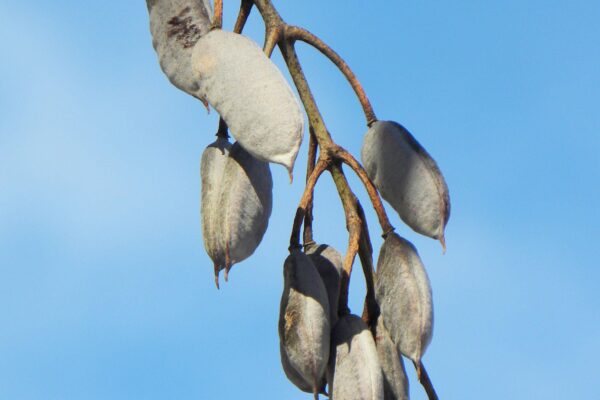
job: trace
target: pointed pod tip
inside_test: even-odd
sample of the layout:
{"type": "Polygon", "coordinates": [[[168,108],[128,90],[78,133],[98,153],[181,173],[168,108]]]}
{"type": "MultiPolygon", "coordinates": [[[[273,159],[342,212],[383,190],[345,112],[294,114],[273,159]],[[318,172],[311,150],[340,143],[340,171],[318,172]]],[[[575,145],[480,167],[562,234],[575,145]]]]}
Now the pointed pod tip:
{"type": "Polygon", "coordinates": [[[202,103],[205,107],[207,111],[207,114],[210,114],[210,108],[209,104],[207,100],[203,98],[199,98],[202,103]]]}
{"type": "Polygon", "coordinates": [[[447,249],[446,244],[445,237],[442,233],[442,235],[439,239],[440,243],[442,247],[443,254],[445,254],[447,249]]]}
{"type": "Polygon", "coordinates": [[[293,182],[293,169],[288,167],[289,168],[287,168],[290,181],[290,184],[294,183],[293,182]]]}
{"type": "Polygon", "coordinates": [[[217,290],[221,289],[220,288],[219,279],[219,275],[220,269],[218,265],[216,264],[214,264],[214,277],[217,290]]]}

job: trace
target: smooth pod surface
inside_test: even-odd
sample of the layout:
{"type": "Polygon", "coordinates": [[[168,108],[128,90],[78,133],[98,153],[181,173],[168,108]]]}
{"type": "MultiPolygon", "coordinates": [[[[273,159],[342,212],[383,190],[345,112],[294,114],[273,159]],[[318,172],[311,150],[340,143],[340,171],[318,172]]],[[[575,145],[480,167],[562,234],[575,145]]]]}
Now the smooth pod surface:
{"type": "Polygon", "coordinates": [[[380,315],[377,320],[375,341],[379,359],[382,368],[384,388],[384,400],[409,400],[409,385],[402,357],[384,325],[382,316],[380,315]]]}
{"type": "Polygon", "coordinates": [[[284,262],[284,288],[281,300],[278,330],[279,331],[282,365],[287,376],[299,389],[312,393],[317,397],[319,392],[323,392],[325,372],[329,356],[330,338],[331,328],[329,322],[329,308],[327,296],[327,292],[316,268],[309,257],[300,250],[293,250],[284,262]]]}
{"type": "Polygon", "coordinates": [[[332,333],[332,346],[330,360],[328,368],[328,376],[329,390],[332,400],[384,400],[383,376],[373,336],[364,322],[358,317],[354,315],[347,315],[339,319],[332,333]]]}
{"type": "Polygon", "coordinates": [[[436,163],[427,152],[405,128],[397,123],[389,121],[377,121],[369,129],[365,136],[361,150],[361,158],[368,175],[380,192],[382,196],[396,211],[404,222],[417,232],[441,241],[444,246],[444,232],[450,213],[450,201],[447,185],[436,163]]]}
{"type": "Polygon", "coordinates": [[[212,17],[212,9],[209,0],[146,0],[150,19],[150,28],[154,46],[162,70],[174,86],[197,98],[202,98],[198,93],[199,86],[192,70],[192,51],[198,39],[209,31],[212,17]]]}
{"type": "Polygon", "coordinates": [[[272,177],[268,164],[254,158],[237,143],[230,145],[226,139],[219,138],[204,151],[201,162],[202,194],[201,209],[203,237],[205,248],[214,263],[215,279],[218,287],[218,275],[222,268],[226,270],[226,280],[230,269],[233,265],[249,257],[258,247],[267,228],[272,206],[272,177]]]}
{"type": "Polygon", "coordinates": [[[256,43],[242,35],[220,30],[213,30],[198,41],[194,49],[193,58],[194,71],[202,95],[226,122],[233,136],[245,149],[258,159],[283,165],[291,172],[302,140],[304,119],[300,106],[289,85],[279,70],[256,43]]]}
{"type": "Polygon", "coordinates": [[[433,310],[431,288],[427,274],[420,258],[415,248],[411,243],[392,232],[387,235],[379,255],[375,280],[375,286],[376,298],[380,308],[384,323],[392,339],[401,353],[420,365],[420,360],[431,340],[433,327],[433,310]]]}
{"type": "Polygon", "coordinates": [[[330,246],[325,244],[321,245],[312,244],[305,248],[306,254],[310,257],[317,269],[326,288],[328,295],[330,314],[330,324],[333,328],[338,319],[338,303],[340,290],[341,278],[343,267],[341,254],[337,250],[330,246]]]}

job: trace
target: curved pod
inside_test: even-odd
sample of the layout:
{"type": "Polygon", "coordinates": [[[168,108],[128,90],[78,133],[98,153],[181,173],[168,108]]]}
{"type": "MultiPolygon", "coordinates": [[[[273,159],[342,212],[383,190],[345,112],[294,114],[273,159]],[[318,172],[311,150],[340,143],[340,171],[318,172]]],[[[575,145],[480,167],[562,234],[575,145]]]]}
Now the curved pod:
{"type": "Polygon", "coordinates": [[[420,365],[420,360],[431,340],[433,328],[433,309],[430,283],[425,269],[415,248],[412,244],[394,233],[390,233],[386,238],[380,252],[377,265],[375,288],[376,299],[379,305],[385,326],[398,349],[402,354],[420,365]]]}
{"type": "Polygon", "coordinates": [[[329,389],[332,400],[384,400],[383,377],[373,336],[364,322],[358,317],[354,315],[347,315],[339,319],[332,333],[332,346],[328,372],[329,389]]]}
{"type": "Polygon", "coordinates": [[[199,38],[209,32],[212,16],[212,10],[209,0],[146,0],[150,19],[150,28],[153,40],[153,46],[158,56],[161,68],[173,85],[191,95],[201,99],[199,92],[199,86],[192,70],[192,51],[199,38]]]}
{"type": "Polygon", "coordinates": [[[277,67],[253,41],[239,34],[218,30],[213,30],[198,41],[194,49],[193,58],[194,71],[202,96],[225,120],[233,136],[247,151],[260,160],[281,164],[287,168],[291,176],[292,170],[302,139],[304,121],[300,106],[289,85],[277,67]]]}
{"type": "Polygon", "coordinates": [[[201,211],[203,236],[205,248],[214,263],[215,279],[218,288],[218,273],[225,268],[225,278],[227,281],[229,271],[233,265],[246,259],[256,250],[266,231],[272,207],[272,178],[268,164],[254,158],[237,143],[230,145],[226,139],[219,138],[204,151],[201,162],[202,192],[201,211]]]}
{"type": "Polygon", "coordinates": [[[279,331],[282,365],[287,377],[301,390],[311,392],[317,398],[319,392],[323,391],[325,371],[329,356],[330,337],[329,308],[326,289],[314,265],[309,257],[301,251],[296,249],[286,259],[284,265],[284,288],[281,300],[278,330],[279,331]]]}
{"type": "Polygon", "coordinates": [[[450,203],[447,185],[436,163],[426,151],[404,127],[397,123],[389,121],[377,121],[370,127],[365,136],[361,150],[361,158],[368,175],[380,192],[383,198],[391,204],[404,222],[417,232],[441,241],[444,246],[444,230],[450,216],[450,203]]]}

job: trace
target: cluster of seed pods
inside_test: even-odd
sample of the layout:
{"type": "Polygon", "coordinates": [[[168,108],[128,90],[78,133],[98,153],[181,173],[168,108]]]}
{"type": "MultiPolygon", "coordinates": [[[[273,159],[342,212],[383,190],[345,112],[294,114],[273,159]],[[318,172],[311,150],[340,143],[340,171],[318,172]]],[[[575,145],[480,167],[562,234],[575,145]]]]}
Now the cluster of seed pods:
{"type": "MultiPolygon", "coordinates": [[[[304,132],[304,117],[297,99],[282,74],[256,43],[242,35],[214,28],[212,24],[213,11],[209,0],[147,0],[153,44],[163,71],[175,86],[216,110],[228,127],[236,143],[230,143],[226,132],[219,131],[219,137],[204,150],[201,159],[201,217],[204,246],[214,265],[215,282],[219,287],[219,272],[225,269],[225,281],[232,266],[250,257],[260,244],[268,226],[273,200],[270,163],[282,164],[291,175],[304,132]]],[[[379,314],[370,316],[370,326],[339,303],[343,275],[342,256],[331,246],[306,243],[304,249],[292,247],[283,267],[283,292],[281,297],[279,321],[280,355],[284,374],[298,388],[315,396],[326,395],[335,400],[404,400],[409,398],[409,385],[402,357],[410,359],[421,374],[421,360],[432,338],[433,320],[432,292],[426,270],[414,245],[395,233],[387,231],[380,251],[374,278],[374,296],[379,314]]],[[[361,151],[362,162],[368,178],[405,223],[416,232],[441,241],[445,249],[444,233],[450,211],[448,188],[436,162],[402,125],[390,121],[373,121],[366,133],[361,151]]]]}

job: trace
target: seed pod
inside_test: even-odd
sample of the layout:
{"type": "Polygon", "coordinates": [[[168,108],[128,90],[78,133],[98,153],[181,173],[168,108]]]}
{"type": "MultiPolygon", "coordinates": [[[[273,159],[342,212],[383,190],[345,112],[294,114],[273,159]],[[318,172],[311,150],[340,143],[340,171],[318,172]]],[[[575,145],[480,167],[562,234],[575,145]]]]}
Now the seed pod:
{"type": "Polygon", "coordinates": [[[328,295],[330,314],[330,324],[333,328],[338,319],[338,304],[340,289],[342,269],[343,269],[342,258],[339,252],[331,246],[311,244],[304,248],[306,253],[310,257],[317,269],[326,288],[328,295]]]}
{"type": "Polygon", "coordinates": [[[302,139],[304,121],[299,104],[290,87],[277,67],[252,40],[235,33],[218,30],[213,30],[198,41],[194,49],[193,58],[194,71],[202,95],[212,107],[216,109],[229,126],[231,133],[246,150],[258,159],[283,165],[287,168],[291,176],[293,167],[302,139]]]}
{"type": "Polygon", "coordinates": [[[369,177],[380,192],[383,198],[391,204],[404,222],[417,232],[441,241],[444,247],[444,230],[450,214],[450,203],[447,185],[436,163],[426,151],[404,127],[397,123],[389,121],[377,121],[370,128],[365,136],[361,152],[362,161],[369,177]]]}
{"type": "Polygon", "coordinates": [[[375,340],[380,363],[382,368],[384,388],[384,400],[409,400],[409,385],[404,365],[402,358],[383,323],[383,318],[380,314],[377,321],[375,340]]]}
{"type": "Polygon", "coordinates": [[[249,257],[259,245],[266,230],[272,207],[272,178],[268,163],[256,160],[237,143],[232,146],[226,139],[218,138],[217,141],[207,147],[202,156],[201,166],[202,188],[202,200],[201,207],[203,235],[205,248],[214,263],[216,287],[220,270],[225,269],[225,277],[226,281],[232,265],[249,257]]]}
{"type": "Polygon", "coordinates": [[[339,319],[332,333],[332,347],[328,370],[328,376],[329,390],[332,400],[384,400],[383,378],[382,372],[373,338],[365,323],[358,317],[354,315],[347,315],[339,319]]]}
{"type": "Polygon", "coordinates": [[[402,354],[420,365],[420,360],[432,338],[433,320],[433,312],[431,288],[427,274],[415,247],[409,242],[392,232],[386,237],[378,258],[375,287],[376,298],[381,310],[385,326],[398,349],[402,354]]]}
{"type": "Polygon", "coordinates": [[[319,392],[323,392],[325,371],[329,356],[330,339],[329,308],[326,289],[311,259],[299,250],[293,250],[284,262],[284,288],[280,305],[279,327],[280,346],[282,365],[287,376],[301,390],[313,393],[317,399],[319,392]]]}
{"type": "Polygon", "coordinates": [[[193,47],[201,36],[209,32],[212,16],[212,10],[209,0],[146,0],[150,19],[150,28],[153,40],[153,45],[158,55],[160,66],[173,85],[194,97],[201,98],[198,93],[199,87],[196,79],[193,73],[191,64],[193,47]]]}

